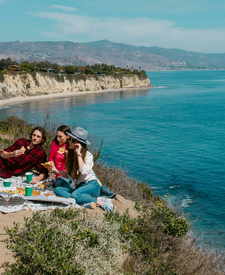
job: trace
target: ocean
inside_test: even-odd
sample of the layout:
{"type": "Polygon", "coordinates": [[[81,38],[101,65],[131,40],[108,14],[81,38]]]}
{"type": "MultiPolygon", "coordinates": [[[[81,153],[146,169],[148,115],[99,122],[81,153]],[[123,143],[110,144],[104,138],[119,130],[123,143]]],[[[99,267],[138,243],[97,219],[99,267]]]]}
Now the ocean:
{"type": "Polygon", "coordinates": [[[211,245],[225,248],[225,205],[224,201],[225,187],[225,71],[167,71],[163,72],[146,72],[154,88],[143,90],[134,90],[92,95],[87,95],[71,98],[62,98],[21,104],[0,109],[0,118],[13,114],[27,119],[31,124],[38,121],[41,125],[49,111],[51,120],[58,118],[59,123],[84,127],[91,133],[104,140],[103,145],[102,156],[108,165],[121,167],[132,177],[147,183],[152,189],[155,195],[160,195],[174,205],[179,205],[191,224],[191,230],[197,237],[198,241],[211,245]]]}

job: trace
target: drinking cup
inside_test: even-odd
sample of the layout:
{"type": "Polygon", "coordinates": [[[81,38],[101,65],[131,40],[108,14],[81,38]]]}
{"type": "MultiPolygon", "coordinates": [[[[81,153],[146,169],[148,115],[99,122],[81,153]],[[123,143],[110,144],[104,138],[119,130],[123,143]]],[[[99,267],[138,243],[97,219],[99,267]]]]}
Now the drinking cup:
{"type": "Polygon", "coordinates": [[[25,196],[31,196],[32,194],[33,186],[31,185],[27,185],[29,186],[25,186],[25,196]]]}
{"type": "Polygon", "coordinates": [[[26,179],[27,183],[31,183],[30,182],[32,179],[33,173],[31,172],[26,172],[25,175],[26,175],[26,179]]]}
{"type": "Polygon", "coordinates": [[[4,187],[10,187],[11,185],[11,180],[7,179],[5,180],[4,181],[4,187]]]}

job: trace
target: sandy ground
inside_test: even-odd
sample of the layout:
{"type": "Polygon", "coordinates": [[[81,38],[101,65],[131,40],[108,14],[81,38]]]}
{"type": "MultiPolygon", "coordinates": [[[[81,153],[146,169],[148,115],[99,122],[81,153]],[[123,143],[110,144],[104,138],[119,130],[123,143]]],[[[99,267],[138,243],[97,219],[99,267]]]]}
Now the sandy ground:
{"type": "Polygon", "coordinates": [[[12,105],[22,103],[34,101],[38,101],[48,99],[54,99],[68,97],[74,97],[84,95],[98,94],[105,93],[111,93],[120,91],[131,90],[138,90],[142,89],[145,90],[151,88],[151,86],[147,87],[142,87],[128,88],[110,89],[94,91],[83,92],[63,93],[57,93],[45,95],[36,96],[24,97],[17,97],[8,99],[0,100],[0,108],[1,108],[12,105]]]}
{"type": "MultiPolygon", "coordinates": [[[[4,227],[8,226],[6,227],[12,228],[14,222],[22,224],[21,225],[21,227],[24,223],[24,217],[32,217],[33,213],[33,211],[24,210],[16,213],[4,214],[0,212],[0,249],[1,253],[0,262],[0,273],[1,275],[4,271],[4,267],[2,267],[2,264],[6,262],[12,263],[15,260],[11,251],[7,249],[6,244],[6,242],[8,238],[8,236],[5,231],[4,227]]],[[[113,200],[113,204],[116,210],[120,213],[125,213],[128,208],[129,212],[132,217],[136,217],[138,213],[134,209],[135,202],[127,200],[121,196],[117,195],[118,199],[113,200]]],[[[104,215],[104,211],[102,209],[98,208],[95,210],[89,210],[88,208],[88,212],[93,218],[96,214],[102,216],[104,215]]]]}

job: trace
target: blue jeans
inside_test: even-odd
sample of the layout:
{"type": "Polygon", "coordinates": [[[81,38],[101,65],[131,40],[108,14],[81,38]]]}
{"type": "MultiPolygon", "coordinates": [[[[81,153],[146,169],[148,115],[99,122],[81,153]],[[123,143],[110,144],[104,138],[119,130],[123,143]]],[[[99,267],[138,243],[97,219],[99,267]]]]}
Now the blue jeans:
{"type": "Polygon", "coordinates": [[[68,187],[56,187],[55,191],[55,195],[67,198],[69,197],[75,199],[77,204],[82,204],[86,203],[97,202],[97,198],[100,194],[100,187],[97,181],[96,180],[92,180],[86,183],[85,182],[78,185],[79,186],[75,189],[71,188],[70,186],[68,187]]]}
{"type": "Polygon", "coordinates": [[[55,187],[59,187],[60,186],[68,188],[70,187],[71,181],[69,178],[61,177],[56,177],[55,181],[54,185],[55,183],[55,187]]]}

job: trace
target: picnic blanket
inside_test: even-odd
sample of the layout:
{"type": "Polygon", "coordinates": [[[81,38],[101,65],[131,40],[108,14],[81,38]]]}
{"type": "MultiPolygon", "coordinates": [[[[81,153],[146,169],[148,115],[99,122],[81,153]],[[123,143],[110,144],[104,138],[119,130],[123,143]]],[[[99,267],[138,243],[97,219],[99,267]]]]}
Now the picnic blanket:
{"type": "MultiPolygon", "coordinates": [[[[33,190],[40,191],[40,195],[38,199],[38,197],[32,197],[33,200],[28,200],[24,196],[20,195],[10,195],[6,193],[5,194],[1,193],[1,196],[6,197],[14,197],[19,196],[24,198],[25,199],[23,203],[24,204],[13,205],[3,206],[5,205],[0,205],[0,212],[5,213],[10,213],[22,211],[24,209],[33,211],[54,209],[57,207],[64,208],[68,208],[73,207],[82,209],[83,207],[77,204],[74,199],[67,200],[66,202],[62,203],[60,199],[54,195],[54,190],[53,186],[48,184],[48,180],[47,179],[40,182],[46,182],[46,189],[44,190],[38,187],[38,183],[33,185],[33,190]],[[46,196],[48,196],[49,200],[45,201],[44,201],[46,196]],[[43,201],[40,200],[42,199],[43,201]]],[[[23,176],[14,176],[10,178],[11,182],[11,187],[15,189],[15,187],[20,187],[24,188],[27,184],[25,175],[21,175],[23,176]]],[[[104,197],[99,197],[100,200],[105,201],[110,201],[114,200],[112,198],[104,197]]],[[[3,189],[3,180],[4,179],[0,178],[0,190],[3,189]]],[[[64,199],[63,197],[62,200],[64,199]]]]}

